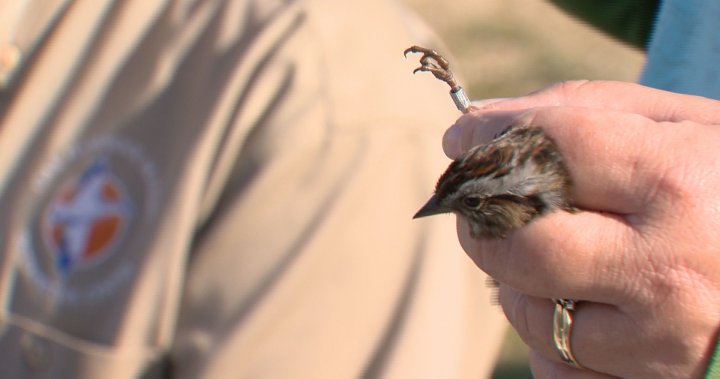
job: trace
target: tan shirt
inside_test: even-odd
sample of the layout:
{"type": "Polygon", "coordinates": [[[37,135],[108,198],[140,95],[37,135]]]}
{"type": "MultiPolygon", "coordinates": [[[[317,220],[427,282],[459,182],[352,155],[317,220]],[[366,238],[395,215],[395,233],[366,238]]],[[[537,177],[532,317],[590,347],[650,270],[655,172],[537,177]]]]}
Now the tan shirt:
{"type": "MultiPolygon", "coordinates": [[[[480,275],[458,248],[451,218],[412,222],[411,215],[430,193],[435,179],[447,163],[438,147],[443,128],[457,116],[441,82],[409,75],[415,63],[402,59],[403,48],[432,38],[408,13],[391,3],[318,1],[105,0],[28,1],[12,33],[3,30],[0,43],[15,48],[18,58],[5,67],[0,103],[0,299],[6,306],[0,318],[0,377],[124,378],[172,373],[174,377],[307,378],[382,377],[477,377],[488,373],[501,332],[499,310],[487,310],[488,296],[480,275]],[[25,28],[27,17],[36,18],[48,13],[38,28],[25,28]]],[[[3,9],[16,0],[0,0],[3,9]]]]}

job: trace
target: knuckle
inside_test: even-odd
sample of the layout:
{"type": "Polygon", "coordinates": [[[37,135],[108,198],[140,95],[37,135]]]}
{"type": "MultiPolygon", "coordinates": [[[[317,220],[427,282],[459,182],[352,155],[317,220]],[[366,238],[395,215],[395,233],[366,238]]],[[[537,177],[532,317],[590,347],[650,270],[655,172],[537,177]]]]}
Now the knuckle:
{"type": "Polygon", "coordinates": [[[557,99],[558,103],[564,103],[566,99],[570,99],[574,96],[576,96],[578,92],[583,92],[587,90],[591,90],[600,82],[589,80],[567,80],[555,83],[541,91],[550,94],[557,99]]]}
{"type": "Polygon", "coordinates": [[[688,171],[686,166],[682,165],[674,165],[661,170],[656,176],[652,190],[648,192],[649,199],[645,200],[649,203],[661,200],[665,200],[674,203],[687,198],[693,193],[687,190],[688,176],[688,171]]]}

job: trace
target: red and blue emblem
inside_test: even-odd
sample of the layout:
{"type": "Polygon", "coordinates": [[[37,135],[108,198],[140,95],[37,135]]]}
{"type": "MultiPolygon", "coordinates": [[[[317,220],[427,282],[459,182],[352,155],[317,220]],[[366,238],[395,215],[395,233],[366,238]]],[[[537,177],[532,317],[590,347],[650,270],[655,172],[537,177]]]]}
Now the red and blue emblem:
{"type": "Polygon", "coordinates": [[[16,246],[22,257],[20,261],[23,274],[17,284],[18,288],[26,285],[41,301],[85,311],[91,306],[117,301],[118,297],[128,294],[134,277],[147,258],[148,244],[152,243],[157,225],[163,187],[154,159],[135,141],[114,136],[102,136],[76,143],[41,167],[28,192],[25,226],[17,233],[16,246]]]}
{"type": "Polygon", "coordinates": [[[101,261],[112,253],[113,249],[124,235],[133,213],[133,207],[126,190],[122,183],[109,169],[104,159],[98,159],[92,163],[76,178],[58,188],[48,204],[41,221],[44,244],[48,251],[53,255],[57,270],[64,276],[76,269],[101,261]]]}

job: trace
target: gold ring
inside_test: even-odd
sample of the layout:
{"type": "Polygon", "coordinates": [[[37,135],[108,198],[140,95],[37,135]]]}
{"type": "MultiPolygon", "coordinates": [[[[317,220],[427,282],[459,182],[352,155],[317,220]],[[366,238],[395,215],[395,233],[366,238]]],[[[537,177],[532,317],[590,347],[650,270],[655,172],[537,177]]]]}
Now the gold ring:
{"type": "Polygon", "coordinates": [[[553,320],[553,335],[554,343],[561,356],[562,360],[566,363],[576,368],[582,368],[572,353],[571,344],[571,336],[573,321],[573,312],[577,303],[574,299],[556,299],[553,320]]]}

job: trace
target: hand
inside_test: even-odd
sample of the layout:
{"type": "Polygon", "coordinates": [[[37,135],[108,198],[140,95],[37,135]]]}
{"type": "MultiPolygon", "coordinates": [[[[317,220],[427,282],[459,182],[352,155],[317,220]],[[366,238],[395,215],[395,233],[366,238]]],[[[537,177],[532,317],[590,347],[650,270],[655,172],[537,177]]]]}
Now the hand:
{"type": "Polygon", "coordinates": [[[627,83],[578,81],[562,83],[525,97],[478,104],[447,131],[442,145],[451,159],[474,144],[486,142],[509,124],[539,126],[556,141],[574,181],[572,200],[582,213],[553,212],[510,234],[506,240],[489,241],[470,239],[465,222],[458,220],[458,234],[464,249],[478,266],[500,282],[500,303],[510,322],[531,350],[531,366],[535,377],[604,378],[702,378],[713,350],[720,325],[720,102],[698,97],[676,94],[627,83]],[[574,313],[572,349],[583,370],[563,364],[552,340],[553,297],[582,300],[574,313]]]}

